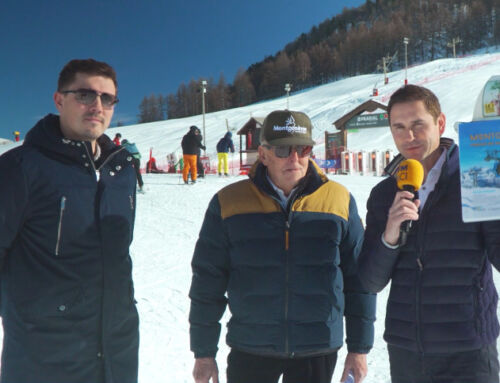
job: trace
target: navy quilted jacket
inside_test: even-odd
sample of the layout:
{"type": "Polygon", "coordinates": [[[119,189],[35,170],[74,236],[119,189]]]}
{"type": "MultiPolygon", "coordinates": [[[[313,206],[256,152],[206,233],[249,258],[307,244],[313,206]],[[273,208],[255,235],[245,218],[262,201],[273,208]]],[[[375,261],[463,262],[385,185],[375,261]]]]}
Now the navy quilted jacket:
{"type": "Polygon", "coordinates": [[[373,323],[375,319],[375,296],[364,291],[356,274],[357,260],[363,236],[363,230],[354,199],[344,187],[327,179],[310,161],[308,173],[301,184],[288,212],[283,211],[276,194],[267,180],[265,167],[260,163],[249,179],[232,184],[218,192],[209,205],[192,260],[193,276],[190,294],[191,301],[190,322],[191,348],[196,357],[215,356],[220,332],[219,322],[228,302],[232,317],[228,324],[227,343],[233,348],[256,354],[289,357],[328,353],[340,348],[343,342],[343,318],[346,318],[347,345],[350,352],[368,353],[373,343],[373,323]]]}
{"type": "Polygon", "coordinates": [[[0,156],[0,260],[4,263],[1,272],[1,313],[4,331],[0,382],[9,383],[137,383],[138,347],[138,316],[134,301],[129,248],[132,238],[135,210],[135,177],[130,154],[122,148],[116,147],[106,135],[98,139],[103,154],[95,166],[90,156],[89,143],[64,139],[61,133],[58,116],[48,115],[29,132],[23,145],[0,156]]]}
{"type": "Polygon", "coordinates": [[[385,339],[389,344],[416,352],[435,353],[450,353],[476,349],[494,342],[500,332],[497,317],[497,294],[492,277],[492,264],[500,270],[500,221],[463,223],[461,216],[461,200],[458,155],[458,148],[450,139],[441,139],[442,145],[447,152],[446,161],[435,189],[429,196],[418,221],[414,221],[406,245],[398,249],[389,249],[382,244],[381,237],[385,227],[389,208],[392,204],[397,189],[396,180],[392,176],[378,184],[372,191],[367,204],[368,211],[365,239],[359,265],[360,277],[367,289],[373,292],[379,292],[391,281],[391,289],[387,305],[385,339]]]}

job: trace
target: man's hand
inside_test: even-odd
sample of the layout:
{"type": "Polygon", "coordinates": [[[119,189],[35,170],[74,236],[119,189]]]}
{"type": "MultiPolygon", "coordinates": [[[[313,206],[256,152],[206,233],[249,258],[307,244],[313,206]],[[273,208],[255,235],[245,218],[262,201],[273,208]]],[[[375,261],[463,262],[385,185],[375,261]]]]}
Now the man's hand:
{"type": "Polygon", "coordinates": [[[415,197],[411,192],[405,191],[398,191],[396,194],[392,205],[389,210],[387,223],[384,234],[384,240],[390,245],[396,245],[398,242],[400,234],[400,229],[402,222],[409,220],[415,221],[419,219],[418,208],[420,205],[420,200],[411,201],[415,197]]]}
{"type": "Polygon", "coordinates": [[[366,354],[352,353],[348,353],[345,360],[344,368],[343,373],[341,378],[341,382],[344,382],[347,378],[351,370],[355,380],[355,383],[361,383],[367,375],[367,363],[366,354]]]}
{"type": "Polygon", "coordinates": [[[218,374],[218,368],[215,358],[207,357],[205,358],[199,358],[195,359],[195,363],[193,371],[193,376],[195,380],[195,383],[209,383],[210,379],[212,379],[212,383],[219,383],[218,374]]]}

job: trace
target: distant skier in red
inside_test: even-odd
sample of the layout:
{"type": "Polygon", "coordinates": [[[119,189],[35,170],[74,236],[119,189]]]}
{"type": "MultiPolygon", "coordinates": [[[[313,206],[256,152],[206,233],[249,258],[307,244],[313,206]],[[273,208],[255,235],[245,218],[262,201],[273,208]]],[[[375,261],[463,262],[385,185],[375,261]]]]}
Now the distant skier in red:
{"type": "Polygon", "coordinates": [[[116,146],[120,146],[121,144],[120,139],[121,141],[121,137],[122,137],[120,133],[117,133],[114,138],[113,141],[114,142],[116,146]]]}

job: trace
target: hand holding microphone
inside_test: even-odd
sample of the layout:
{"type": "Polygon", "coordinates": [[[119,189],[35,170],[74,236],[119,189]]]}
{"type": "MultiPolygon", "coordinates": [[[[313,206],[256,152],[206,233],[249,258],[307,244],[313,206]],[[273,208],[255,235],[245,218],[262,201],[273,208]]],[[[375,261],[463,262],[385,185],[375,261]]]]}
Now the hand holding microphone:
{"type": "Polygon", "coordinates": [[[389,214],[384,235],[384,240],[391,245],[405,245],[408,233],[411,227],[411,220],[418,220],[418,213],[419,201],[415,200],[418,196],[417,192],[420,188],[423,182],[424,175],[424,171],[420,161],[409,159],[401,162],[396,175],[397,185],[400,191],[396,195],[392,205],[389,210],[389,214]]]}

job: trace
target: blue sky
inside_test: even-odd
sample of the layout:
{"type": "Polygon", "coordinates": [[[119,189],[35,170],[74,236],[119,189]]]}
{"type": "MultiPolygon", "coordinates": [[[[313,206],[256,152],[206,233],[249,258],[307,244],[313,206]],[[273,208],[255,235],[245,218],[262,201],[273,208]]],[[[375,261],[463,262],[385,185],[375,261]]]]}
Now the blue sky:
{"type": "Polygon", "coordinates": [[[35,123],[46,114],[56,112],[52,99],[59,72],[66,62],[74,58],[93,58],[110,63],[117,70],[120,102],[115,111],[112,124],[119,120],[131,124],[136,122],[139,104],[143,97],[152,94],[166,94],[175,92],[180,83],[204,76],[218,80],[220,73],[224,73],[227,82],[231,83],[239,67],[246,68],[283,48],[286,44],[326,19],[341,12],[344,7],[352,7],[364,4],[364,0],[343,1],[321,0],[171,0],[167,1],[135,0],[95,0],[79,1],[57,0],[0,0],[0,68],[2,89],[0,93],[1,114],[0,137],[12,139],[12,132],[19,129],[22,138],[35,123]]]}

